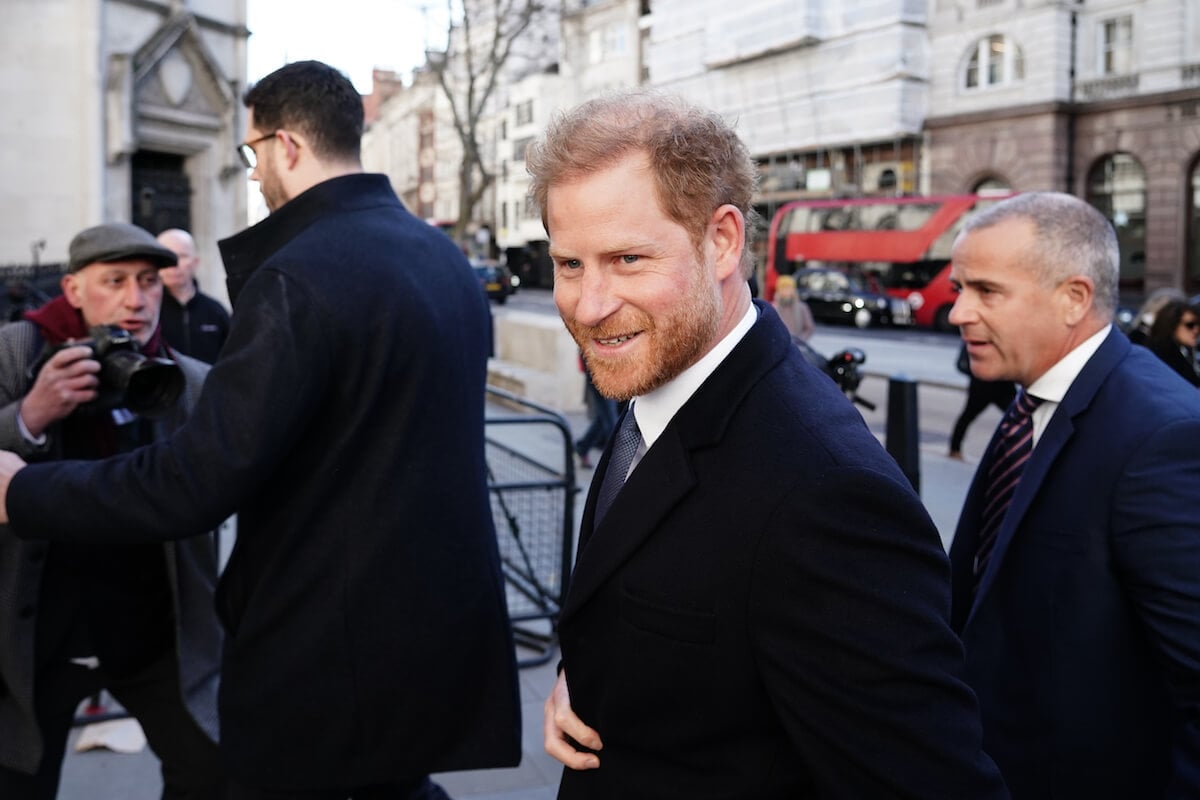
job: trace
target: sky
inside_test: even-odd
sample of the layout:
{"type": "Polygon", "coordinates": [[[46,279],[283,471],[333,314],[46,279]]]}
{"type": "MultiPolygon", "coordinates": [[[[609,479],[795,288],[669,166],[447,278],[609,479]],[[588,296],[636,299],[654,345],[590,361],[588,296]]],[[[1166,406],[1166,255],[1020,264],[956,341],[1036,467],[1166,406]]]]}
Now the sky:
{"type": "Polygon", "coordinates": [[[369,94],[372,88],[371,75],[373,68],[392,69],[405,75],[424,62],[425,44],[444,41],[446,0],[252,0],[247,0],[248,26],[251,32],[248,46],[248,78],[251,83],[288,62],[309,59],[322,60],[346,73],[360,93],[369,94]]]}

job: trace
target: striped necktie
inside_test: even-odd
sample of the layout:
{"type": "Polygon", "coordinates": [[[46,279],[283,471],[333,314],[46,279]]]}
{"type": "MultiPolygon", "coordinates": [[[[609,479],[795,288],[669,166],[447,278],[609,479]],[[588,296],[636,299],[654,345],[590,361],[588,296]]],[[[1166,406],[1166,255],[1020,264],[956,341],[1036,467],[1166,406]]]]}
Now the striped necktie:
{"type": "Polygon", "coordinates": [[[593,527],[598,526],[624,483],[629,472],[634,457],[641,443],[642,438],[631,406],[625,414],[615,435],[613,447],[597,499],[593,527]]]}
{"type": "Polygon", "coordinates": [[[1024,468],[1033,450],[1033,434],[1032,413],[1042,401],[1022,389],[1000,423],[998,437],[989,458],[981,526],[974,566],[974,575],[976,589],[991,556],[997,535],[1013,497],[1024,468]]]}

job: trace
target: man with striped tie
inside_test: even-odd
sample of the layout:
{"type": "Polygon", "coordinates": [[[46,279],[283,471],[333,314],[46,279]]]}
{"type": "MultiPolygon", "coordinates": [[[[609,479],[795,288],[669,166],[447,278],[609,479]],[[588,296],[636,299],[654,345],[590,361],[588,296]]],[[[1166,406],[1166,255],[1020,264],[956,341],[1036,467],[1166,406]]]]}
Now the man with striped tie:
{"type": "Polygon", "coordinates": [[[1016,798],[1131,798],[1194,797],[1200,794],[1200,420],[1200,395],[1112,326],[1119,272],[1118,242],[1110,222],[1087,203],[1063,193],[1026,193],[994,205],[968,221],[952,249],[952,278],[961,291],[949,319],[960,328],[974,375],[986,380],[1013,380],[1022,387],[994,436],[967,497],[951,552],[953,579],[952,623],[967,651],[967,678],[979,697],[984,723],[984,743],[1016,798]]]}

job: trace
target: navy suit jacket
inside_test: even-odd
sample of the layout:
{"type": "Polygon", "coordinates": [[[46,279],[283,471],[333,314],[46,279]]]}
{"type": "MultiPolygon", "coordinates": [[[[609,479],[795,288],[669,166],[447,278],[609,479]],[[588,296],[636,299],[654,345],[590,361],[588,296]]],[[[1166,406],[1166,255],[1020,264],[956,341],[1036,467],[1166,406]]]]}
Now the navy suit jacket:
{"type": "MultiPolygon", "coordinates": [[[[804,361],[773,309],[760,303],[758,322],[680,410],[634,470],[599,526],[593,524],[599,476],[585,505],[577,563],[559,623],[563,662],[573,708],[603,739],[599,769],[563,772],[560,798],[683,799],[865,797],[988,798],[1006,796],[994,764],[982,753],[977,703],[962,679],[962,650],[949,625],[948,563],[937,532],[904,476],[832,381],[804,361]]],[[[607,452],[596,475],[607,468],[607,452]]]]}
{"type": "Polygon", "coordinates": [[[1071,386],[1036,445],[996,540],[994,552],[973,599],[971,572],[979,525],[986,458],[970,490],[952,547],[954,619],[967,651],[968,679],[978,695],[984,718],[985,749],[995,758],[1016,798],[1116,798],[1197,797],[1200,791],[1200,395],[1144,348],[1134,347],[1114,328],[1071,386]]]}

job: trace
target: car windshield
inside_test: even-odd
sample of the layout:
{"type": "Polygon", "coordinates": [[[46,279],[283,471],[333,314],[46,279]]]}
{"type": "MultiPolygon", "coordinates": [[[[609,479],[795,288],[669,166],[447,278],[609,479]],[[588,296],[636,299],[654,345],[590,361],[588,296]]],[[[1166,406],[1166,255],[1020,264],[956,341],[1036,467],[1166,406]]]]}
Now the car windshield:
{"type": "Polygon", "coordinates": [[[863,292],[868,290],[861,277],[831,270],[827,271],[822,270],[811,272],[798,276],[800,284],[812,292],[863,292]]]}

